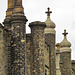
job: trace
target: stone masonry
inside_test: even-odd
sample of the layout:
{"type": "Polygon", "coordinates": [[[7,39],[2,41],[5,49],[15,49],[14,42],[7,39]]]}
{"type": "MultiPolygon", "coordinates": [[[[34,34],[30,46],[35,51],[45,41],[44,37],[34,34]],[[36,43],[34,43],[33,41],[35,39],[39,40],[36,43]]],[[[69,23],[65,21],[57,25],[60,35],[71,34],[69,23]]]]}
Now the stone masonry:
{"type": "Polygon", "coordinates": [[[7,69],[8,69],[7,56],[7,50],[6,46],[7,48],[5,38],[7,37],[4,37],[4,32],[5,32],[7,31],[3,29],[5,28],[0,24],[0,75],[7,75],[8,73],[7,69]]]}
{"type": "Polygon", "coordinates": [[[50,13],[53,13],[49,10],[51,9],[49,7],[47,13],[46,11],[47,15],[47,20],[45,21],[46,25],[45,32],[44,31],[45,35],[45,40],[50,47],[49,54],[49,75],[56,75],[56,57],[55,44],[56,41],[55,36],[55,32],[54,27],[55,29],[55,24],[52,20],[51,22],[50,15],[50,13]]]}
{"type": "Polygon", "coordinates": [[[45,34],[45,41],[50,45],[49,58],[49,65],[50,75],[56,75],[56,70],[55,69],[57,68],[55,67],[56,65],[55,61],[56,63],[55,58],[56,60],[55,55],[55,34],[48,33],[50,34],[45,34]]]}
{"type": "Polygon", "coordinates": [[[8,0],[8,7],[6,13],[6,18],[5,18],[3,23],[4,25],[4,29],[8,30],[6,31],[8,32],[4,33],[6,37],[5,41],[6,41],[7,45],[6,49],[7,47],[7,54],[8,66],[8,75],[11,75],[11,61],[12,63],[11,58],[12,55],[11,50],[11,30],[12,30],[10,22],[12,15],[13,10],[15,5],[15,0],[8,0]]]}
{"type": "Polygon", "coordinates": [[[72,60],[72,75],[75,75],[75,60],[72,60]]]}
{"type": "Polygon", "coordinates": [[[61,75],[71,75],[71,50],[70,46],[71,48],[71,43],[68,41],[66,36],[68,33],[67,34],[65,29],[63,35],[64,35],[64,39],[60,44],[60,48],[61,46],[60,51],[60,62],[61,66],[60,64],[61,71],[61,75]]]}
{"type": "Polygon", "coordinates": [[[60,60],[61,62],[60,63],[61,65],[60,65],[60,68],[61,68],[61,75],[71,75],[71,69],[70,68],[71,68],[71,64],[69,59],[71,59],[71,53],[67,53],[66,51],[65,53],[61,53],[60,55],[62,56],[60,57],[61,59],[60,60]],[[68,62],[67,61],[68,61],[68,62]],[[67,62],[67,63],[66,63],[67,62]],[[68,65],[69,64],[69,65],[68,65]],[[70,67],[70,68],[69,67],[70,67]]]}
{"type": "Polygon", "coordinates": [[[31,60],[32,62],[31,57],[32,57],[31,54],[31,47],[30,49],[31,45],[31,34],[26,34],[26,75],[31,75],[31,60]]]}
{"type": "Polygon", "coordinates": [[[33,57],[32,60],[33,58],[32,62],[33,60],[32,64],[33,62],[32,66],[33,64],[32,69],[32,75],[44,75],[45,74],[44,71],[44,50],[45,40],[44,36],[45,38],[44,33],[44,29],[46,25],[45,23],[37,21],[38,22],[33,22],[28,25],[31,27],[31,37],[33,48],[32,53],[33,57]]]}
{"type": "Polygon", "coordinates": [[[12,53],[11,51],[12,55],[11,57],[12,61],[11,65],[12,63],[12,75],[25,75],[25,67],[26,63],[25,65],[26,59],[25,61],[26,57],[26,34],[25,25],[27,20],[25,16],[24,15],[24,11],[22,5],[22,0],[16,0],[16,3],[14,8],[13,11],[11,22],[12,33],[11,38],[12,36],[11,43],[11,47],[12,53]]]}
{"type": "Polygon", "coordinates": [[[55,28],[56,27],[55,23],[51,20],[50,16],[50,12],[51,13],[53,12],[49,10],[51,9],[48,6],[47,16],[47,20],[44,22],[36,21],[29,23],[29,27],[31,28],[31,32],[30,34],[26,34],[26,22],[29,20],[27,20],[25,15],[24,14],[24,9],[22,5],[22,0],[8,0],[8,7],[6,12],[6,16],[3,23],[5,25],[0,24],[0,75],[57,75],[59,74],[58,72],[60,71],[60,75],[74,75],[75,73],[75,61],[72,61],[71,63],[71,43],[67,40],[66,36],[68,33],[67,34],[65,29],[64,32],[64,40],[60,43],[60,54],[58,55],[59,52],[55,50],[56,37],[56,33],[55,28]],[[60,66],[59,63],[59,59],[60,61],[60,66]],[[57,74],[56,72],[57,69],[57,74]],[[57,57],[56,55],[57,53],[57,57]]]}

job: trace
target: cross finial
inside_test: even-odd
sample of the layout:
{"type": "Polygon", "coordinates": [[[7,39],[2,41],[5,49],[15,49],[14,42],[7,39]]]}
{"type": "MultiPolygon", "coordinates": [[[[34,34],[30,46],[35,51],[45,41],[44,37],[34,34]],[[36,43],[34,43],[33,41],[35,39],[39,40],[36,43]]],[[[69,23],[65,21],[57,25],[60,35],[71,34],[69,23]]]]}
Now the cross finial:
{"type": "Polygon", "coordinates": [[[62,33],[65,37],[68,33],[67,34],[66,30],[64,30],[64,33],[62,33]]]}
{"type": "Polygon", "coordinates": [[[50,17],[50,13],[52,13],[52,10],[51,12],[49,6],[47,9],[49,10],[46,12],[48,17],[49,15],[50,17]]]}

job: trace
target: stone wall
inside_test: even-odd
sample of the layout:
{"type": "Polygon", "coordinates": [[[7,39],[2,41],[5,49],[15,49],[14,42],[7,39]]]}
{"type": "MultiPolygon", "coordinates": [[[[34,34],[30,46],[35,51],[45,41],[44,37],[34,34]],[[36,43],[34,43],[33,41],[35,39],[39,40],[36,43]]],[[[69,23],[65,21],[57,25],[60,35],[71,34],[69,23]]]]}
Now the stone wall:
{"type": "Polygon", "coordinates": [[[7,50],[5,38],[7,37],[4,37],[4,32],[6,32],[0,24],[0,75],[7,75],[7,71],[8,73],[7,68],[8,68],[7,61],[7,50]]]}
{"type": "Polygon", "coordinates": [[[11,56],[12,64],[11,62],[12,66],[12,75],[22,75],[20,74],[25,75],[25,65],[26,51],[26,41],[25,28],[25,23],[21,21],[16,22],[18,21],[13,21],[12,26],[11,24],[12,28],[11,26],[12,30],[12,34],[11,37],[12,35],[11,39],[12,37],[11,42],[11,50],[12,58],[11,56]]]}
{"type": "Polygon", "coordinates": [[[49,55],[49,73],[50,71],[49,75],[56,75],[56,57],[55,44],[55,34],[50,33],[46,33],[48,34],[45,34],[45,40],[48,44],[50,46],[49,55]]]}
{"type": "Polygon", "coordinates": [[[30,71],[31,65],[31,60],[32,62],[31,58],[31,54],[30,50],[31,52],[30,46],[31,42],[30,37],[31,39],[31,34],[26,34],[26,75],[31,75],[31,69],[30,71]]]}
{"type": "Polygon", "coordinates": [[[71,75],[71,53],[69,52],[62,52],[60,55],[60,63],[61,75],[71,75]]]}
{"type": "Polygon", "coordinates": [[[75,75],[75,60],[72,60],[72,75],[75,75]]]}
{"type": "Polygon", "coordinates": [[[32,73],[32,75],[44,75],[45,74],[44,71],[45,71],[44,64],[45,64],[44,61],[44,50],[45,42],[44,29],[46,25],[45,24],[45,23],[37,21],[38,22],[33,22],[28,25],[31,27],[31,39],[33,47],[33,50],[31,50],[33,54],[32,53],[33,57],[32,62],[33,60],[32,64],[33,62],[32,66],[33,64],[32,70],[33,68],[32,73]]]}
{"type": "Polygon", "coordinates": [[[49,49],[50,49],[49,45],[45,42],[45,74],[49,75],[49,49]]]}

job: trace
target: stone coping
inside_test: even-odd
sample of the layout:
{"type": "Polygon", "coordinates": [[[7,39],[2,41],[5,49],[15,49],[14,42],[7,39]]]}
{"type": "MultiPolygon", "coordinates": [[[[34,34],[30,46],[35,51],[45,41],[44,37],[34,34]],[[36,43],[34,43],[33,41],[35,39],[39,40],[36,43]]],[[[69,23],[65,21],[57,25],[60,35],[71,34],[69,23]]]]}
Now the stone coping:
{"type": "Polygon", "coordinates": [[[38,26],[46,27],[46,26],[45,22],[35,21],[30,23],[29,22],[29,27],[38,26]]]}

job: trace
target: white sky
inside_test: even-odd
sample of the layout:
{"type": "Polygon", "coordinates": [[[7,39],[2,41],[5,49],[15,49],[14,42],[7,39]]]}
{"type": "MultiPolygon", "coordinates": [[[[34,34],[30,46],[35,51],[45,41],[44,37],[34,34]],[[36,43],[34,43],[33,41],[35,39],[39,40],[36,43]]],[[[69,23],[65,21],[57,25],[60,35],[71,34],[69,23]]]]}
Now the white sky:
{"type": "MultiPolygon", "coordinates": [[[[26,25],[27,30],[25,31],[28,33],[30,33],[30,28],[28,26],[29,23],[33,21],[43,21],[43,22],[47,19],[47,15],[44,13],[46,12],[48,7],[50,7],[50,8],[52,12],[51,16],[52,22],[53,20],[56,25],[56,42],[59,43],[63,40],[63,35],[61,34],[65,31],[63,30],[66,29],[68,33],[69,33],[67,37],[70,42],[71,42],[72,46],[71,49],[72,47],[72,59],[75,60],[75,53],[74,55],[75,51],[74,48],[75,50],[75,0],[23,0],[23,5],[26,17],[27,17],[28,21],[26,25]]],[[[5,13],[7,12],[5,12],[7,8],[7,0],[0,0],[0,23],[2,23],[5,17],[5,13]]]]}

